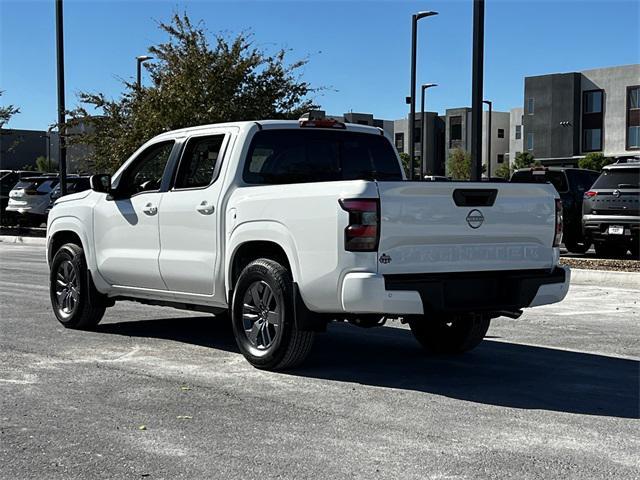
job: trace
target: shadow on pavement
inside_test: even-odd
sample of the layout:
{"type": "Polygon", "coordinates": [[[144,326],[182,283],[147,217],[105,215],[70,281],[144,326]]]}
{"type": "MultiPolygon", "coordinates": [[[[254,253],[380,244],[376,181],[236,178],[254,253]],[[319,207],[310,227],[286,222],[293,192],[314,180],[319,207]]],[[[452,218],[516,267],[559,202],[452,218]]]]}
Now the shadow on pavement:
{"type": "MultiPolygon", "coordinates": [[[[472,402],[515,408],[534,409],[592,415],[631,418],[640,418],[640,362],[628,359],[487,340],[473,351],[461,356],[428,356],[417,344],[408,330],[388,327],[366,330],[343,324],[332,324],[325,335],[319,335],[311,355],[302,367],[284,373],[289,375],[424,392],[472,402]]],[[[159,338],[238,352],[229,323],[208,316],[106,324],[99,326],[97,331],[128,336],[159,338]]]]}

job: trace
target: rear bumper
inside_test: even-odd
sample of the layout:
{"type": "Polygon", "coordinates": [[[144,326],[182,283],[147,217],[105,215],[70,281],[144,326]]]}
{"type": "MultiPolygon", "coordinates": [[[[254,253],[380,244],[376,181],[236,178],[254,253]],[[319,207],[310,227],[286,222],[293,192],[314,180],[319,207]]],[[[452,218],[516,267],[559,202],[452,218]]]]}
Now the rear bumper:
{"type": "Polygon", "coordinates": [[[516,311],[522,308],[556,303],[564,299],[568,291],[570,279],[570,270],[566,267],[557,267],[553,270],[529,270],[455,273],[435,274],[381,275],[370,273],[351,273],[346,276],[342,285],[342,303],[345,313],[373,313],[411,315],[432,312],[487,312],[516,311]]]}
{"type": "Polygon", "coordinates": [[[640,235],[640,216],[625,216],[593,215],[589,214],[583,216],[583,230],[585,235],[595,240],[619,241],[622,242],[630,241],[633,239],[637,240],[640,235]],[[609,226],[624,226],[624,234],[609,234],[608,231],[609,226]]]}

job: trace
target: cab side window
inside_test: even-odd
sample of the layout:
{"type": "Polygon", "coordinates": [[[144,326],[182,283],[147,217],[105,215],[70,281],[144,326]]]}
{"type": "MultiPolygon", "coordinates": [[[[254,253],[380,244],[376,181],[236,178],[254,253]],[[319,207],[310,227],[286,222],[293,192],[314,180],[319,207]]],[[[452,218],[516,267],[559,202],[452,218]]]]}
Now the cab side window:
{"type": "Polygon", "coordinates": [[[121,180],[118,186],[118,190],[124,194],[129,195],[134,195],[138,193],[159,190],[167,163],[170,157],[174,142],[173,140],[156,144],[149,147],[139,155],[130,167],[125,171],[121,180]]]}
{"type": "Polygon", "coordinates": [[[188,140],[181,159],[174,187],[176,189],[201,188],[210,185],[216,176],[222,156],[221,150],[224,139],[224,134],[210,136],[193,138],[188,140]]]}

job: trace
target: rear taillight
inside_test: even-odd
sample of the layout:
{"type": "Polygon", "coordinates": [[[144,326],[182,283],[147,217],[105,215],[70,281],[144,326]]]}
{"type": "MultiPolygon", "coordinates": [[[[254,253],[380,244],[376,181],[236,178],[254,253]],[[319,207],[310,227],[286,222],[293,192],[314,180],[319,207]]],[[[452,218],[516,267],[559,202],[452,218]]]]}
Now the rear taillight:
{"type": "Polygon", "coordinates": [[[592,190],[585,192],[584,197],[587,198],[592,198],[598,195],[596,191],[590,191],[592,190]]]}
{"type": "Polygon", "coordinates": [[[563,214],[562,210],[563,208],[561,199],[555,199],[555,233],[554,238],[553,247],[559,247],[562,240],[563,222],[563,214]]]}
{"type": "Polygon", "coordinates": [[[377,251],[379,236],[379,199],[341,199],[339,202],[342,209],[349,213],[349,223],[345,230],[345,250],[365,252],[377,251]]]}

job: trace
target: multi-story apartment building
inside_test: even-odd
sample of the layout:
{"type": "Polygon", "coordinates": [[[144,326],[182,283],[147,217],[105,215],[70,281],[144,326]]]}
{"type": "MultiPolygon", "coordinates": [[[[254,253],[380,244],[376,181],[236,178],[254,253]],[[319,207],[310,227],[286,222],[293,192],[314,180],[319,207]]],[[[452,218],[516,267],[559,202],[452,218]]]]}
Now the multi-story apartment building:
{"type": "MultiPolygon", "coordinates": [[[[495,172],[504,163],[509,161],[508,156],[510,149],[510,130],[511,116],[509,112],[492,111],[491,116],[491,131],[489,135],[489,112],[484,110],[482,123],[483,127],[482,138],[482,162],[485,167],[485,176],[495,176],[495,172]],[[489,154],[488,141],[491,146],[490,151],[491,159],[487,158],[489,154]]],[[[446,146],[447,159],[453,150],[460,148],[468,152],[471,150],[471,108],[463,107],[459,108],[447,109],[445,118],[446,126],[445,140],[446,146]]]]}
{"type": "Polygon", "coordinates": [[[606,156],[615,158],[639,154],[640,147],[640,64],[597,69],[578,72],[550,74],[525,78],[523,124],[523,149],[530,152],[544,164],[574,165],[589,152],[601,152],[606,156]]]}
{"type": "Polygon", "coordinates": [[[517,154],[524,151],[523,144],[523,114],[524,110],[521,106],[510,110],[510,119],[509,142],[509,152],[508,157],[509,163],[513,162],[517,154]]]}
{"type": "MultiPolygon", "coordinates": [[[[435,112],[425,112],[425,126],[424,138],[422,131],[422,117],[421,112],[417,112],[415,118],[414,134],[415,144],[415,153],[417,165],[421,165],[422,175],[445,175],[445,126],[444,119],[435,112]],[[422,145],[423,137],[425,142],[425,162],[422,161],[422,145]]],[[[408,117],[394,121],[394,144],[399,152],[409,154],[409,132],[408,128],[409,122],[408,117]]]]}

